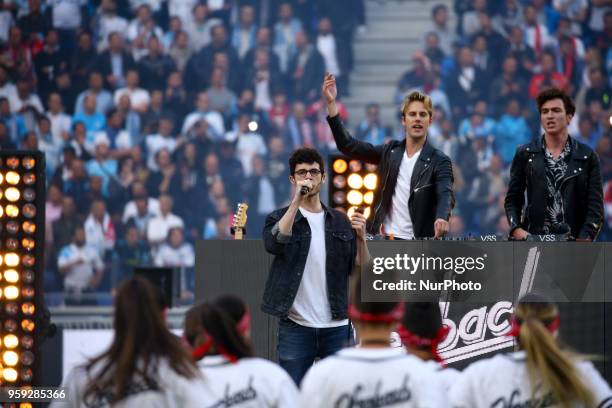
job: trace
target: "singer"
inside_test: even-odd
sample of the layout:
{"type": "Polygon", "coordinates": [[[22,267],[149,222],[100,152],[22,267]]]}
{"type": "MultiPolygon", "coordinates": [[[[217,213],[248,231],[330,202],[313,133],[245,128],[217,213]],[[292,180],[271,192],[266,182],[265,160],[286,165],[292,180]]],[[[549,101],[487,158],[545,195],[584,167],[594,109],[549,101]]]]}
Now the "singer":
{"type": "Polygon", "coordinates": [[[275,211],[267,216],[263,233],[263,238],[266,250],[275,256],[268,277],[263,297],[262,310],[279,318],[278,345],[279,363],[290,375],[297,385],[316,358],[325,358],[346,346],[353,338],[347,317],[347,290],[349,276],[354,267],[363,265],[369,256],[365,242],[365,217],[357,212],[350,220],[345,213],[327,207],[321,203],[319,195],[325,176],[323,159],[316,150],[309,148],[300,148],[293,153],[289,160],[290,173],[289,180],[295,187],[295,193],[289,206],[275,211]]]}
{"type": "Polygon", "coordinates": [[[589,241],[595,240],[601,228],[603,220],[603,192],[599,161],[596,153],[588,146],[571,137],[568,132],[568,127],[575,112],[575,105],[569,96],[559,89],[551,88],[540,93],[536,99],[544,135],[517,149],[511,166],[509,186],[505,200],[505,210],[511,229],[511,235],[514,239],[523,240],[530,234],[569,234],[570,238],[589,241]],[[527,190],[527,208],[523,210],[525,190],[527,190]]]}
{"type": "Polygon", "coordinates": [[[370,233],[379,234],[398,239],[426,238],[431,237],[442,238],[448,231],[449,225],[448,221],[454,204],[452,164],[449,158],[439,150],[432,147],[427,141],[427,133],[432,120],[433,106],[429,96],[417,91],[411,92],[404,100],[401,106],[402,122],[405,128],[405,139],[376,146],[353,138],[345,128],[340,120],[335,100],[337,95],[336,81],[333,75],[326,73],[322,87],[323,96],[327,103],[328,122],[339,150],[347,156],[378,165],[378,173],[379,187],[376,192],[373,204],[374,212],[373,221],[368,225],[370,233]]]}

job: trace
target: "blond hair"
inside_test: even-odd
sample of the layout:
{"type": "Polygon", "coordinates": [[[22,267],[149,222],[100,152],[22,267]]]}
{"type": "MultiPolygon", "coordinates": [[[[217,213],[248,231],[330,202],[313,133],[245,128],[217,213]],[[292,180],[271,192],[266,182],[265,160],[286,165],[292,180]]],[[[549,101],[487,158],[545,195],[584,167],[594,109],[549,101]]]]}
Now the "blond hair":
{"type": "Polygon", "coordinates": [[[526,352],[528,372],[533,394],[535,391],[535,384],[541,379],[545,390],[549,390],[557,401],[564,407],[568,408],[577,402],[581,402],[586,406],[595,406],[595,398],[590,388],[582,379],[576,367],[576,362],[581,356],[561,350],[556,339],[547,326],[557,319],[559,315],[557,306],[541,296],[533,294],[529,294],[521,299],[515,310],[515,318],[520,326],[518,341],[520,348],[526,352]]]}
{"type": "Polygon", "coordinates": [[[425,108],[431,118],[433,115],[433,106],[431,97],[428,95],[419,91],[413,91],[406,95],[400,107],[401,114],[403,118],[408,108],[409,104],[416,101],[421,102],[425,105],[425,108]]]}

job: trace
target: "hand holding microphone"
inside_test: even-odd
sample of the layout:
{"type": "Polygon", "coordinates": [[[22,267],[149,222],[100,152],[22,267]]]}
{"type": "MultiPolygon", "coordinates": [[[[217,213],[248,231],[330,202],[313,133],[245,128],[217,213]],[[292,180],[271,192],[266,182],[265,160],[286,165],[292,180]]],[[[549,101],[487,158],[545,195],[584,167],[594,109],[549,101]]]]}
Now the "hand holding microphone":
{"type": "Polygon", "coordinates": [[[296,189],[294,199],[295,201],[300,202],[305,199],[313,188],[313,184],[311,180],[300,180],[296,182],[296,189]]]}
{"type": "Polygon", "coordinates": [[[307,195],[310,189],[306,186],[305,185],[301,186],[300,190],[300,194],[303,196],[307,195]]]}

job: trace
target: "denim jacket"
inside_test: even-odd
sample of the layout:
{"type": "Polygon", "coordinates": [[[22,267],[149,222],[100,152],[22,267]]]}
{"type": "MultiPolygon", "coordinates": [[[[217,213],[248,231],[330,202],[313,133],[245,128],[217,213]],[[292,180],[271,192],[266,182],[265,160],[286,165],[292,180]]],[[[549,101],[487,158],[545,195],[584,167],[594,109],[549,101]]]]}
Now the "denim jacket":
{"type": "MultiPolygon", "coordinates": [[[[275,256],[268,275],[261,308],[263,312],[280,317],[286,317],[293,303],[300,285],[306,262],[311,242],[311,232],[307,219],[298,211],[295,217],[291,235],[285,235],[279,232],[278,222],[286,212],[288,207],[274,211],[267,216],[263,233],[263,239],[266,251],[275,256]]],[[[330,305],[332,320],[338,320],[347,318],[347,302],[348,278],[353,268],[356,254],[356,235],[347,216],[338,210],[330,209],[323,205],[325,216],[326,273],[328,300],[330,305]]]]}

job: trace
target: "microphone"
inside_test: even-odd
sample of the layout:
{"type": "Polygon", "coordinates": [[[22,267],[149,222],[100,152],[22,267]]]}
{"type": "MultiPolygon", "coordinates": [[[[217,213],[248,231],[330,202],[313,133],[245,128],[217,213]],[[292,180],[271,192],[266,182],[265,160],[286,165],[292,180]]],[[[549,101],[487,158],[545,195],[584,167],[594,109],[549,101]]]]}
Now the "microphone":
{"type": "Polygon", "coordinates": [[[310,189],[306,186],[301,186],[300,193],[303,197],[304,196],[308,193],[310,189]]]}

